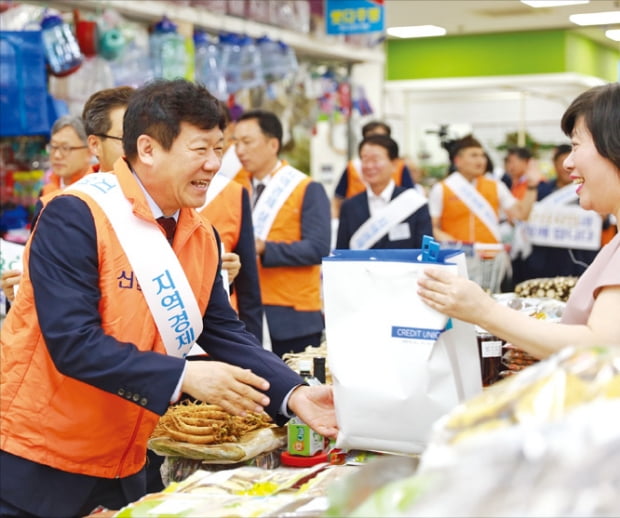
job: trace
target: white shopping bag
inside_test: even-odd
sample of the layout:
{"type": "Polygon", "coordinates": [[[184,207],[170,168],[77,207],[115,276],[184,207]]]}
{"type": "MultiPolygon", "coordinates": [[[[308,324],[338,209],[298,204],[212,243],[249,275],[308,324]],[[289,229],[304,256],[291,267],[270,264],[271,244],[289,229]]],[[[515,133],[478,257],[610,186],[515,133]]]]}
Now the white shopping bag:
{"type": "Polygon", "coordinates": [[[336,446],[345,449],[361,449],[410,454],[422,452],[427,442],[433,423],[460,402],[480,392],[482,388],[479,357],[474,326],[448,318],[425,305],[417,295],[417,281],[429,263],[466,276],[465,257],[460,250],[440,250],[437,244],[432,260],[420,250],[336,250],[333,255],[323,259],[323,286],[328,363],[334,382],[335,406],[339,430],[336,446]]]}

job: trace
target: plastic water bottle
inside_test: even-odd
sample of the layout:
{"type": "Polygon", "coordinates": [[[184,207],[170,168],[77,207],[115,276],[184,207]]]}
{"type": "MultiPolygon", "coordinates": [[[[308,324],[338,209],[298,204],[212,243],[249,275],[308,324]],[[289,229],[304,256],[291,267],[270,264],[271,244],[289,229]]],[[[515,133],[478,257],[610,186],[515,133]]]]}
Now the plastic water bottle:
{"type": "Polygon", "coordinates": [[[272,82],[277,81],[285,76],[287,72],[287,57],[285,54],[286,49],[285,45],[280,42],[272,40],[267,36],[256,39],[256,45],[260,54],[263,76],[265,82],[272,82]]]}
{"type": "Polygon", "coordinates": [[[246,36],[242,36],[232,33],[220,35],[219,40],[221,47],[222,66],[225,74],[227,93],[233,94],[244,88],[252,88],[263,84],[260,55],[252,39],[246,36]]]}
{"type": "Polygon", "coordinates": [[[41,20],[41,25],[44,53],[51,74],[59,77],[68,75],[75,71],[81,66],[83,59],[78,42],[71,30],[68,24],[65,23],[60,16],[54,15],[47,15],[41,20]]]}
{"type": "Polygon", "coordinates": [[[220,49],[216,42],[212,41],[204,31],[196,30],[193,36],[195,51],[195,80],[203,85],[215,96],[221,100],[226,100],[227,96],[226,86],[226,82],[221,63],[220,49]]]}
{"type": "Polygon", "coordinates": [[[173,79],[185,77],[188,69],[188,56],[186,51],[185,40],[177,31],[177,26],[171,20],[164,16],[155,26],[153,31],[149,38],[149,48],[151,67],[155,78],[173,79]]]}

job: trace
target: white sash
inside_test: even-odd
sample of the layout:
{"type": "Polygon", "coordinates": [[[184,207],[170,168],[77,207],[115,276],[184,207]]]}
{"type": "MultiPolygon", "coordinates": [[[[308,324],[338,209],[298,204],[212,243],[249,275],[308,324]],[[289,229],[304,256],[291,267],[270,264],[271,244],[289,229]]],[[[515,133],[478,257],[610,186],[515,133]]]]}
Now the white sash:
{"type": "Polygon", "coordinates": [[[226,150],[222,158],[220,168],[218,174],[226,177],[230,179],[233,179],[242,167],[242,165],[236,153],[235,145],[233,144],[226,150]]]}
{"type": "Polygon", "coordinates": [[[576,190],[576,185],[571,183],[555,191],[536,203],[536,205],[553,205],[557,206],[562,205],[567,205],[573,203],[578,200],[578,196],[576,190]]]}
{"type": "Polygon", "coordinates": [[[282,206],[296,187],[306,178],[306,175],[289,165],[283,165],[271,178],[253,210],[253,214],[254,236],[262,240],[266,240],[275,218],[282,206]]]}
{"type": "Polygon", "coordinates": [[[351,250],[363,250],[370,249],[373,245],[393,228],[411,215],[428,201],[413,189],[407,189],[395,198],[384,208],[376,213],[363,224],[358,229],[351,238],[349,244],[351,250]]]}
{"type": "Polygon", "coordinates": [[[461,200],[472,212],[476,216],[479,218],[492,234],[497,241],[501,241],[498,218],[494,209],[484,197],[459,173],[456,172],[448,176],[444,182],[461,200]]]}
{"type": "Polygon", "coordinates": [[[201,207],[197,209],[200,213],[227,185],[232,180],[219,172],[212,177],[212,179],[209,185],[205,199],[205,203],[201,207]]]}
{"type": "Polygon", "coordinates": [[[202,331],[202,316],[188,280],[172,248],[167,244],[166,239],[157,225],[134,216],[131,204],[123,194],[116,176],[111,173],[91,173],[70,186],[65,192],[78,191],[85,193],[98,203],[107,216],[136,275],[142,292],[150,309],[168,354],[177,357],[185,357],[202,331]]]}

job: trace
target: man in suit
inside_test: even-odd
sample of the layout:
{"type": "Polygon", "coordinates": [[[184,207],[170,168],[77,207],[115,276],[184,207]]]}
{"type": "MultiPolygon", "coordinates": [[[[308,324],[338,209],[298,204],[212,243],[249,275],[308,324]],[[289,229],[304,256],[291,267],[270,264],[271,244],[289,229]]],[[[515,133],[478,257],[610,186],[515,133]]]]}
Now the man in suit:
{"type": "Polygon", "coordinates": [[[283,134],[281,122],[274,113],[262,110],[247,111],[238,119],[234,132],[236,152],[243,167],[234,178],[248,189],[253,203],[253,221],[261,292],[272,349],[279,355],[289,352],[301,352],[306,346],[319,346],[324,325],[320,292],[320,270],[322,258],[330,252],[330,213],[329,202],[324,187],[279,158],[283,134]]]}
{"type": "Polygon", "coordinates": [[[117,509],[145,494],[146,443],[159,418],[182,392],[238,415],[251,411],[265,411],[281,424],[293,413],[321,434],[334,437],[337,432],[331,389],[325,386],[310,387],[277,356],[263,349],[237,318],[222,285],[219,235],[194,209],[202,205],[209,185],[221,162],[224,120],[217,100],[202,86],[181,79],[148,83],[132,95],[123,120],[124,159],[115,162],[113,173],[92,173],[45,204],[24,254],[24,279],[0,335],[0,516],[84,516],[98,506],[117,509]],[[185,356],[195,341],[213,360],[186,362],[185,356]]]}
{"type": "MultiPolygon", "coordinates": [[[[339,219],[340,211],[343,201],[364,191],[366,186],[364,182],[359,158],[354,158],[348,162],[346,167],[342,173],[335,189],[332,201],[332,218],[339,219]]],[[[392,173],[393,180],[397,186],[407,188],[416,186],[413,180],[413,175],[408,166],[402,158],[397,158],[394,162],[392,173]]],[[[374,135],[382,135],[391,136],[391,129],[389,125],[380,121],[371,121],[362,126],[362,139],[374,135]]]]}
{"type": "Polygon", "coordinates": [[[432,235],[432,225],[426,199],[414,189],[396,186],[392,175],[398,159],[399,152],[397,143],[387,135],[371,135],[363,140],[359,146],[362,174],[368,189],[344,201],[341,210],[336,245],[338,249],[378,249],[421,248],[423,235],[432,235]]]}

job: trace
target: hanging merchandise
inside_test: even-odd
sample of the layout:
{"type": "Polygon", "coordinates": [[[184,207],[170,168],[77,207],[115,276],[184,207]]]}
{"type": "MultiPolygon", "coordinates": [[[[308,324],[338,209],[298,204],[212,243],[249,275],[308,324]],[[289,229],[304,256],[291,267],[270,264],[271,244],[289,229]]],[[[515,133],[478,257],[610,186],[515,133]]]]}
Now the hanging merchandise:
{"type": "Polygon", "coordinates": [[[195,80],[205,86],[214,96],[223,101],[227,99],[226,82],[221,64],[221,58],[219,46],[203,31],[195,29],[193,38],[195,50],[195,80]]]}
{"type": "Polygon", "coordinates": [[[294,50],[284,42],[271,40],[268,36],[264,36],[256,40],[256,46],[260,55],[264,81],[268,83],[277,81],[295,72],[298,67],[296,56],[294,50]]]}
{"type": "Polygon", "coordinates": [[[149,34],[145,25],[124,20],[116,25],[122,34],[125,42],[123,51],[116,58],[109,62],[112,73],[115,86],[131,86],[135,88],[139,87],[146,82],[153,79],[153,72],[149,64],[149,34]]]}
{"type": "Polygon", "coordinates": [[[68,75],[74,72],[81,66],[83,59],[78,43],[68,24],[65,23],[59,15],[45,15],[41,22],[44,54],[51,74],[60,77],[68,75]]]}
{"type": "Polygon", "coordinates": [[[75,32],[77,41],[82,52],[87,58],[95,55],[98,53],[98,42],[99,36],[97,22],[92,20],[83,19],[79,10],[75,9],[73,13],[75,32]]]}
{"type": "Polygon", "coordinates": [[[261,66],[260,55],[252,38],[232,33],[224,33],[219,36],[219,40],[221,47],[222,65],[225,74],[227,91],[230,94],[235,93],[242,89],[247,89],[257,87],[263,84],[263,79],[261,66]]]}
{"type": "Polygon", "coordinates": [[[99,54],[104,58],[108,60],[113,60],[118,58],[124,51],[126,47],[126,39],[121,27],[122,18],[117,12],[111,9],[106,9],[100,19],[98,24],[99,30],[99,38],[98,42],[99,54]]]}
{"type": "Polygon", "coordinates": [[[188,68],[188,56],[186,50],[185,39],[177,31],[177,25],[168,18],[165,15],[155,26],[149,38],[150,62],[154,77],[168,79],[182,78],[186,76],[188,68]]]}
{"type": "Polygon", "coordinates": [[[47,95],[47,75],[45,69],[45,60],[43,52],[42,35],[40,31],[0,31],[0,136],[11,136],[44,134],[49,132],[50,124],[47,95]]]}

